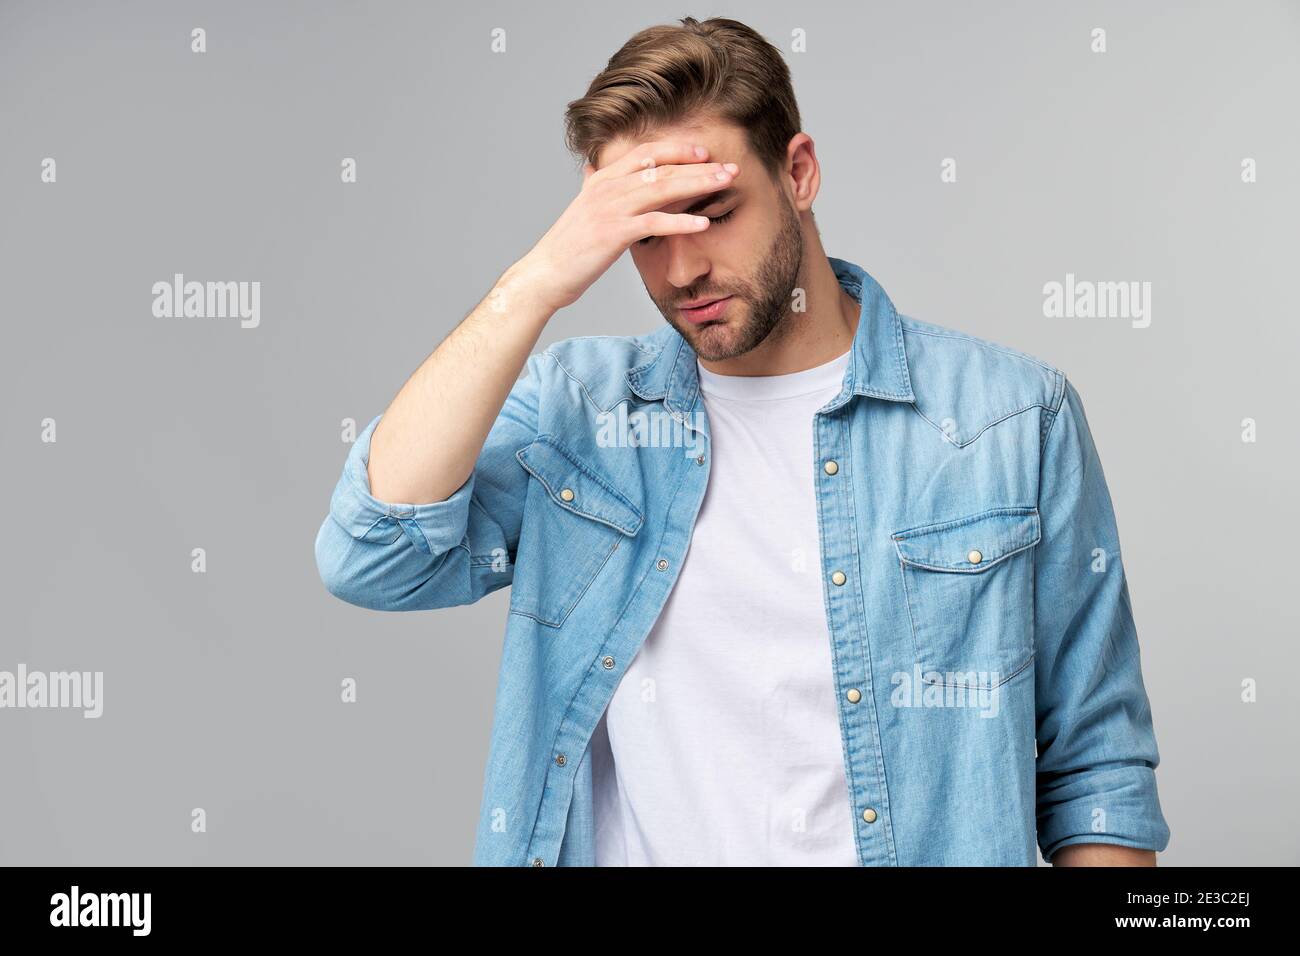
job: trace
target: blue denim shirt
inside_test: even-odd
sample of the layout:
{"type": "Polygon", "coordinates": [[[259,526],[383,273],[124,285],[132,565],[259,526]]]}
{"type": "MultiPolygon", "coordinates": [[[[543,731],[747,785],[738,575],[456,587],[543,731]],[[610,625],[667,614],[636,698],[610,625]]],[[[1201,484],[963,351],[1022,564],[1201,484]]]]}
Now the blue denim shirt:
{"type": "MultiPolygon", "coordinates": [[[[1079,395],[1064,373],[1038,359],[983,339],[900,315],[879,284],[854,263],[827,257],[842,286],[862,305],[842,390],[814,415],[816,503],[824,600],[855,845],[860,865],[1031,865],[1069,844],[1094,841],[1163,851],[1169,839],[1154,780],[1158,754],[1112,502],[1079,395]]],[[[467,604],[510,584],[512,588],[473,865],[593,865],[594,831],[590,740],[622,675],[663,609],[685,556],[710,474],[709,431],[692,348],[667,324],[649,335],[571,337],[529,357],[467,481],[443,502],[413,505],[378,501],[368,490],[367,459],[376,416],[351,447],[315,543],[319,573],[332,595],[368,609],[407,611],[467,604]]]]}

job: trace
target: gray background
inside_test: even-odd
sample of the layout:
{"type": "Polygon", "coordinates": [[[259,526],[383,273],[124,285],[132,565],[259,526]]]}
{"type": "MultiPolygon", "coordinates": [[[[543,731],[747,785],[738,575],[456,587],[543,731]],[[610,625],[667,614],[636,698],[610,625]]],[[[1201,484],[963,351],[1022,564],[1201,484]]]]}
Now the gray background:
{"type": "MultiPolygon", "coordinates": [[[[1156,777],[1173,837],[1162,864],[1297,863],[1297,627],[1296,254],[1300,6],[1295,3],[901,3],[533,4],[190,3],[0,4],[0,9],[0,268],[5,289],[0,412],[5,450],[0,669],[104,671],[104,716],[92,721],[71,710],[0,710],[0,862],[12,864],[468,863],[479,802],[509,592],[467,608],[401,615],[368,612],[333,599],[317,580],[312,544],[346,453],[339,422],[379,414],[408,374],[567,205],[581,180],[560,139],[563,109],[634,30],[687,15],[744,19],[788,53],[803,116],[823,167],[816,211],[827,252],[865,266],[905,313],[1007,344],[1063,368],[1081,390],[1114,497],[1162,760],[1156,777]],[[237,319],[154,319],[150,286],[177,271],[191,279],[261,281],[261,327],[241,330],[237,319]],[[1042,287],[1069,271],[1082,279],[1153,282],[1153,321],[1043,318],[1042,287]],[[342,157],[357,157],[359,183],[339,183],[342,157]],[[208,53],[189,53],[192,27],[208,30],[208,53]],[[342,678],[357,678],[358,703],[339,702],[342,678]],[[957,158],[958,183],[940,183],[939,162],[957,158]],[[1109,52],[1090,52],[1090,30],[1107,28],[1109,52]],[[1242,157],[1258,160],[1259,182],[1240,182],[1242,157]],[[58,161],[58,184],[39,182],[45,156],[58,161]],[[44,417],[58,420],[58,443],[39,441],[44,417]],[[190,572],[192,548],[207,549],[207,574],[190,572]],[[793,29],[807,30],[808,52],[788,52],[793,29]],[[489,52],[492,28],[507,30],[507,52],[489,52]],[[1258,420],[1258,443],[1240,441],[1244,417],[1258,420]],[[208,832],[190,833],[193,807],[206,809],[208,832]],[[1258,703],[1240,701],[1245,678],[1258,680],[1258,703]]],[[[556,316],[538,347],[575,334],[648,332],[662,324],[627,255],[578,304],[556,316]]]]}

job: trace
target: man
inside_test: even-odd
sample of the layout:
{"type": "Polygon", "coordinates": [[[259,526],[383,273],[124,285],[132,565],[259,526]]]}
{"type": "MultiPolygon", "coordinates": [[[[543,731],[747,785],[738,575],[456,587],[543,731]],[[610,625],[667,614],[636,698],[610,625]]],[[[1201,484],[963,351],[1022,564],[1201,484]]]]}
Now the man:
{"type": "Polygon", "coordinates": [[[1150,865],[1169,840],[1156,791],[1157,751],[1111,501],[1078,393],[1060,370],[1010,348],[903,316],[861,266],[825,254],[811,213],[821,175],[779,52],[736,20],[686,20],[635,35],[567,112],[568,145],[586,160],[582,190],[553,226],[427,359],[352,447],[315,546],[321,577],[333,595],[369,609],[408,610],[467,604],[505,585],[513,586],[474,861],[475,865],[1035,865],[1037,847],[1052,864],[1150,865]],[[542,329],[628,250],[667,326],[646,335],[572,337],[531,355],[542,329]]]}

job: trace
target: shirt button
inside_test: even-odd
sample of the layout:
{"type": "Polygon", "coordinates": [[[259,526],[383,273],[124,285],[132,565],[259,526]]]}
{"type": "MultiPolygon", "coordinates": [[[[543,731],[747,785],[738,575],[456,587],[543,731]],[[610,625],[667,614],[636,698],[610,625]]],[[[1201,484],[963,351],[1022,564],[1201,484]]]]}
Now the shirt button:
{"type": "Polygon", "coordinates": [[[560,493],[561,498],[566,501],[571,501],[575,498],[574,493],[570,488],[563,488],[560,493]]]}
{"type": "Polygon", "coordinates": [[[847,699],[852,703],[858,703],[861,699],[861,692],[855,688],[849,690],[846,695],[847,699]]]}
{"type": "Polygon", "coordinates": [[[868,808],[864,810],[862,815],[865,822],[872,823],[878,818],[875,810],[871,808],[868,808]]]}
{"type": "Polygon", "coordinates": [[[559,754],[556,758],[556,764],[559,766],[564,766],[567,762],[567,757],[563,754],[559,754]]]}
{"type": "Polygon", "coordinates": [[[982,555],[980,551],[976,550],[971,550],[967,557],[970,564],[979,564],[982,560],[982,555]]]}
{"type": "Polygon", "coordinates": [[[656,566],[658,570],[662,571],[666,570],[669,566],[667,560],[662,558],[657,561],[656,566]]]}
{"type": "Polygon", "coordinates": [[[705,461],[704,455],[701,455],[695,459],[698,465],[703,465],[705,461]]]}
{"type": "Polygon", "coordinates": [[[838,586],[842,585],[847,581],[845,574],[841,571],[837,570],[831,575],[831,579],[834,584],[838,586]]]}
{"type": "Polygon", "coordinates": [[[613,669],[615,665],[615,659],[611,656],[605,656],[602,660],[602,664],[605,669],[613,669]]]}
{"type": "Polygon", "coordinates": [[[539,867],[544,866],[544,862],[541,857],[536,857],[531,864],[535,867],[539,867]]]}
{"type": "Polygon", "coordinates": [[[838,465],[836,461],[832,460],[825,461],[824,468],[827,475],[835,475],[838,471],[838,465]]]}

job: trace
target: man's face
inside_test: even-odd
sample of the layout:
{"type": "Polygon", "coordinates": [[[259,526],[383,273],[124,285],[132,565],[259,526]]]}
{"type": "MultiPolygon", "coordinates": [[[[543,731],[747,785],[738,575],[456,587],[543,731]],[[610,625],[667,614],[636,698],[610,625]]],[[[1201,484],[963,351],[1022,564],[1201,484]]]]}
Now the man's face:
{"type": "Polygon", "coordinates": [[[771,178],[748,146],[743,129],[721,122],[664,127],[641,139],[621,138],[606,145],[598,154],[596,168],[604,168],[646,140],[681,140],[708,148],[707,162],[734,162],[741,168],[728,188],[659,207],[667,213],[690,212],[716,219],[703,232],[668,236],[654,236],[632,243],[631,254],[649,295],[664,316],[703,360],[719,361],[748,352],[784,326],[790,315],[793,290],[799,286],[804,247],[800,219],[788,196],[771,178]],[[716,316],[683,308],[686,304],[728,297],[716,316]]]}

